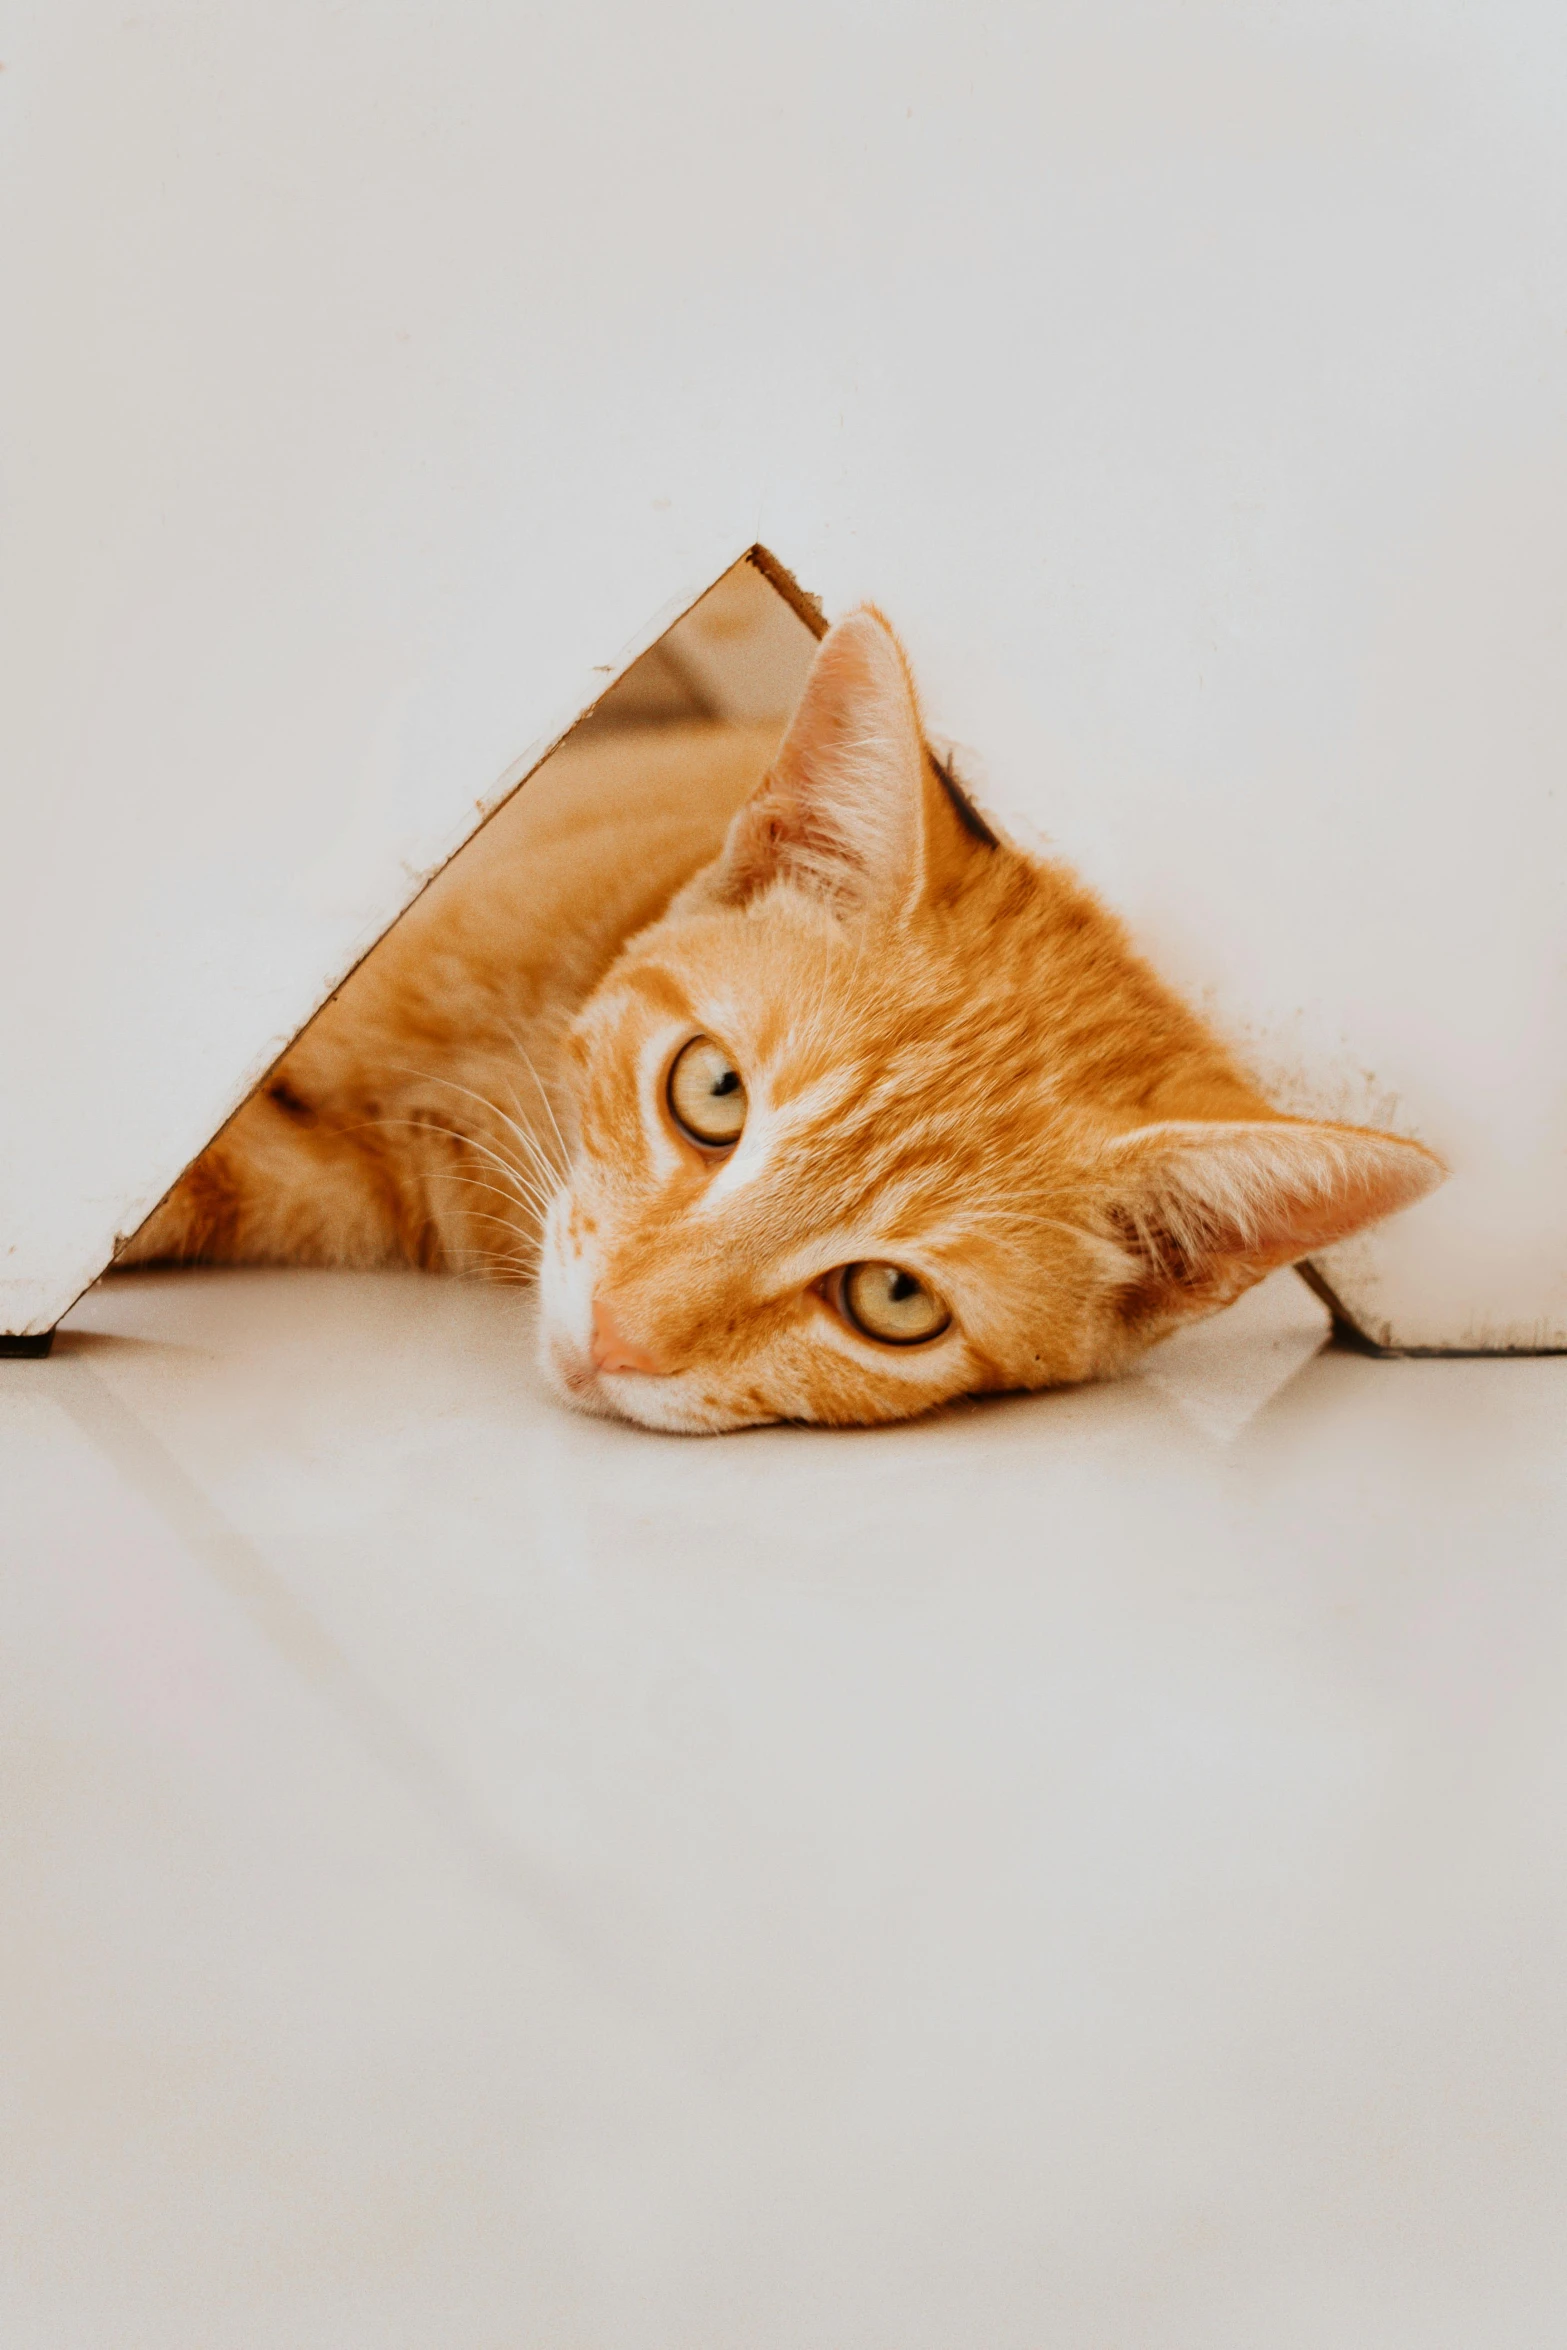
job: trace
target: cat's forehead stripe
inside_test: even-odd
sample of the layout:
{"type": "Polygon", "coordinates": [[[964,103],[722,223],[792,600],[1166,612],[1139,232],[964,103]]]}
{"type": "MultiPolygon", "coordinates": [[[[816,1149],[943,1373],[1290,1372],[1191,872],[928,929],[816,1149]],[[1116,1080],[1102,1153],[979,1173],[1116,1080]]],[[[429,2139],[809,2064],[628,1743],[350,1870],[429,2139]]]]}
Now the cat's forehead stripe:
{"type": "Polygon", "coordinates": [[[684,1019],[689,1017],[689,998],[686,990],[667,967],[654,961],[632,962],[621,977],[621,986],[655,1011],[669,1018],[684,1019]]]}
{"type": "Polygon", "coordinates": [[[782,1070],[768,1074],[765,1096],[777,1119],[779,1130],[792,1136],[814,1124],[831,1122],[854,1100],[861,1089],[860,1072],[846,1063],[835,1068],[782,1070]]]}

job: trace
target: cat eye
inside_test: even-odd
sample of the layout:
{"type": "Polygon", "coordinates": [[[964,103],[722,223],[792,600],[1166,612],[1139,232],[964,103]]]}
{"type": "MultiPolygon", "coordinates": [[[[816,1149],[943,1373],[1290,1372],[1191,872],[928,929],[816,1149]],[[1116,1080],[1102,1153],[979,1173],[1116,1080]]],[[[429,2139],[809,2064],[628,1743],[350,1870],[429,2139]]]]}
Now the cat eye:
{"type": "Polygon", "coordinates": [[[884,1344],[914,1344],[940,1335],[950,1325],[950,1316],[940,1301],[916,1275],[890,1263],[862,1261],[845,1268],[838,1280],[838,1302],[846,1318],[864,1335],[884,1344]]]}
{"type": "Polygon", "coordinates": [[[744,1083],[724,1049],[710,1038],[698,1036],[684,1046],[672,1066],[667,1085],[668,1106],[676,1123],[691,1140],[709,1149],[729,1147],[738,1139],[746,1121],[747,1097],[744,1083]]]}

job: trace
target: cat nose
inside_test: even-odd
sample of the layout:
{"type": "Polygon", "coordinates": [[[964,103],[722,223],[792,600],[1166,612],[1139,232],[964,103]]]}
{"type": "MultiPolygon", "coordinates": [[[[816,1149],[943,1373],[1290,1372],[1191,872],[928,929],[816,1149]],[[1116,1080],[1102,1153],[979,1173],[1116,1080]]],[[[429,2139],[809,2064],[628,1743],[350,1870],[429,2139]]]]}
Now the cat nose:
{"type": "Polygon", "coordinates": [[[662,1367],[647,1350],[625,1336],[618,1325],[611,1309],[602,1296],[596,1296],[593,1305],[593,1322],[592,1357],[596,1368],[610,1372],[658,1373],[662,1367]]]}

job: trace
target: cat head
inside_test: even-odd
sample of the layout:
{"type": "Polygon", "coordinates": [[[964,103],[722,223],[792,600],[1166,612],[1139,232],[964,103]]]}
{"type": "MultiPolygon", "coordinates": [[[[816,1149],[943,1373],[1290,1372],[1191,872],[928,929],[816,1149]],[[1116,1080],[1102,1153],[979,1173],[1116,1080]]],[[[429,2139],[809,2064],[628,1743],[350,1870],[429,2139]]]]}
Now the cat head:
{"type": "Polygon", "coordinates": [[[540,1271],[544,1363],[573,1401],[665,1430],[714,1431],[782,1419],[852,1425],[901,1419],[963,1394],[1047,1387],[1112,1372],[1179,1322],[1221,1308],[1268,1272],[1348,1235],[1432,1189],[1444,1170],[1421,1146],[1361,1129],[1282,1118],[1257,1096],[1221,1045],[1136,957],[1115,919],[1061,869],[994,840],[949,787],[927,750],[901,649],[880,616],[862,609],[827,635],[773,769],[732,823],[722,852],[621,955],[580,1013],[568,1043],[579,1134],[569,1180],[548,1214],[540,1271]]]}

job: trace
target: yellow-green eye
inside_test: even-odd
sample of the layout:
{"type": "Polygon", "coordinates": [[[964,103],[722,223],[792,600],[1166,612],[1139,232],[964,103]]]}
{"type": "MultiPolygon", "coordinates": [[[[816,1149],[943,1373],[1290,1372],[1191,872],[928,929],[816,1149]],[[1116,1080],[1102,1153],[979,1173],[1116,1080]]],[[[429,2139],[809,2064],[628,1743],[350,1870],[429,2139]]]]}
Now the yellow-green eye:
{"type": "Polygon", "coordinates": [[[695,1037],[680,1051],[670,1072],[667,1091],[670,1110],[679,1126],[693,1140],[709,1148],[727,1147],[737,1141],[746,1121],[747,1097],[744,1083],[724,1049],[708,1037],[695,1037]]]}
{"type": "Polygon", "coordinates": [[[847,1267],[841,1277],[840,1295],[843,1311],[852,1324],[871,1339],[890,1344],[911,1344],[935,1337],[948,1327],[950,1317],[944,1306],[917,1276],[895,1265],[881,1262],[862,1262],[847,1267]]]}

